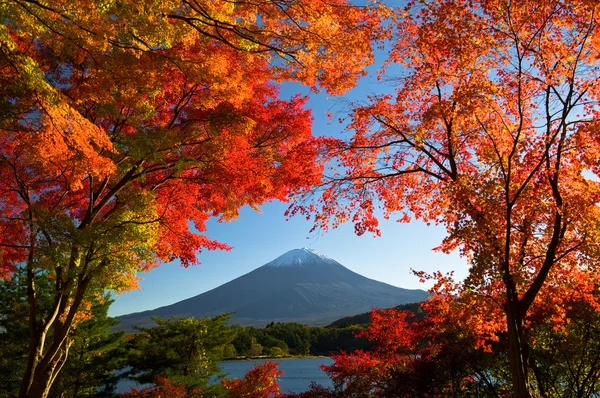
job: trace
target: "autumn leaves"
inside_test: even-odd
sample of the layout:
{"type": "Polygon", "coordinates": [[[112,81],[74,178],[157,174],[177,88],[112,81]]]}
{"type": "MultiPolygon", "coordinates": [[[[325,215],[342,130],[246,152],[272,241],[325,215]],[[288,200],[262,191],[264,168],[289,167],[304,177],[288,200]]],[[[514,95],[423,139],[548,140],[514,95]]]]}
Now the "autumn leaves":
{"type": "Polygon", "coordinates": [[[14,1],[3,4],[2,52],[0,62],[3,77],[0,150],[0,201],[2,208],[2,271],[7,278],[17,268],[25,268],[29,306],[30,352],[19,396],[44,396],[67,358],[71,329],[83,304],[108,289],[118,291],[136,287],[137,273],[155,266],[161,261],[180,260],[183,265],[195,264],[201,249],[229,249],[203,235],[208,217],[235,218],[241,205],[255,206],[305,190],[319,181],[320,166],[315,162],[315,149],[305,143],[311,136],[309,111],[303,109],[304,99],[297,96],[288,101],[278,99],[276,83],[284,79],[300,80],[315,88],[319,84],[335,93],[345,91],[371,60],[370,28],[377,29],[376,9],[368,11],[340,2],[216,2],[212,1],[78,2],[54,2],[50,4],[14,1]],[[52,306],[41,307],[34,280],[41,275],[53,281],[52,306]],[[342,69],[331,58],[335,54],[344,55],[342,69]]]}
{"type": "MultiPolygon", "coordinates": [[[[597,8],[588,2],[565,2],[441,1],[437,2],[411,2],[400,13],[388,65],[403,65],[395,99],[388,96],[373,97],[368,105],[355,106],[351,126],[355,133],[347,143],[340,140],[330,153],[342,164],[344,172],[329,179],[329,186],[320,199],[319,222],[327,226],[332,219],[352,219],[360,226],[358,232],[377,232],[377,214],[400,214],[403,222],[413,218],[445,225],[449,233],[439,249],[446,251],[458,249],[471,261],[471,273],[457,293],[466,302],[476,299],[493,313],[501,309],[507,321],[496,330],[507,335],[514,396],[522,397],[541,391],[531,372],[536,365],[528,353],[532,334],[529,315],[546,305],[559,324],[566,322],[567,297],[580,296],[592,307],[597,307],[596,256],[597,240],[590,238],[598,222],[598,181],[588,171],[597,169],[597,147],[593,126],[597,126],[597,8]]],[[[484,321],[472,318],[473,325],[492,321],[493,316],[484,321]]]]}
{"type": "Polygon", "coordinates": [[[412,217],[445,225],[449,233],[440,248],[447,251],[458,249],[472,262],[471,273],[459,293],[480,298],[486,307],[495,302],[505,315],[510,357],[515,396],[527,396],[534,390],[528,354],[528,316],[538,305],[554,303],[558,309],[574,291],[590,304],[596,303],[598,184],[588,173],[597,173],[597,72],[598,44],[596,4],[585,1],[458,1],[410,2],[398,11],[378,5],[354,6],[342,1],[303,1],[227,2],[188,0],[131,2],[63,2],[9,1],[0,7],[5,23],[1,30],[0,185],[2,275],[9,277],[16,268],[26,268],[31,336],[30,359],[20,396],[44,396],[67,354],[70,327],[80,305],[108,288],[117,291],[135,287],[137,272],[177,258],[185,265],[196,263],[198,250],[228,248],[190,229],[191,222],[202,234],[208,217],[234,218],[240,207],[305,194],[316,184],[326,187],[318,203],[294,209],[312,215],[322,227],[349,219],[356,223],[358,232],[377,232],[377,218],[382,214],[407,220],[412,217]],[[384,68],[401,65],[396,96],[374,96],[369,104],[353,107],[350,140],[312,139],[310,115],[299,96],[285,102],[277,98],[277,82],[293,80],[340,95],[352,87],[373,59],[372,44],[390,38],[392,47],[384,68]],[[38,304],[33,276],[42,274],[54,282],[53,307],[45,313],[38,304]],[[325,163],[339,161],[338,175],[320,180],[325,163]]]}

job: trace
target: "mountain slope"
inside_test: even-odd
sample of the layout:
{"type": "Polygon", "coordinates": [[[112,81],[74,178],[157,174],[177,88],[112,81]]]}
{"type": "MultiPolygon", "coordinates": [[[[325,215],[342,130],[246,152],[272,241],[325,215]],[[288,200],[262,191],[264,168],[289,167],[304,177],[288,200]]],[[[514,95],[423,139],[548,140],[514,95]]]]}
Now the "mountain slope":
{"type": "Polygon", "coordinates": [[[232,321],[244,325],[262,325],[272,322],[294,322],[323,325],[345,316],[367,311],[373,308],[386,308],[400,304],[421,301],[427,298],[427,293],[422,290],[409,290],[396,287],[364,277],[346,268],[336,261],[310,249],[294,249],[259,268],[249,273],[207,292],[173,304],[152,310],[121,316],[119,329],[131,331],[134,325],[143,326],[153,326],[150,316],[157,316],[167,318],[172,316],[185,317],[212,316],[227,312],[233,312],[232,321]]]}

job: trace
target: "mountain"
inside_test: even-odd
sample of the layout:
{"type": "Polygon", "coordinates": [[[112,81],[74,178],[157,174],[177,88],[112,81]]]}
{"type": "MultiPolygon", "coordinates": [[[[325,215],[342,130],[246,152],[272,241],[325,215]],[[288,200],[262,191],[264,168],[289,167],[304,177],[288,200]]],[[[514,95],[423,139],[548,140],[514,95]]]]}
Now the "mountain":
{"type": "Polygon", "coordinates": [[[251,272],[209,291],[179,302],[152,310],[120,316],[119,330],[133,330],[133,326],[153,326],[152,316],[167,318],[174,316],[181,317],[212,316],[228,312],[233,312],[232,322],[243,325],[261,326],[271,322],[297,322],[312,325],[325,325],[342,317],[368,311],[372,308],[387,308],[401,304],[423,301],[429,296],[424,290],[409,290],[396,287],[364,277],[346,268],[336,261],[311,249],[304,248],[292,250],[251,272]]]}

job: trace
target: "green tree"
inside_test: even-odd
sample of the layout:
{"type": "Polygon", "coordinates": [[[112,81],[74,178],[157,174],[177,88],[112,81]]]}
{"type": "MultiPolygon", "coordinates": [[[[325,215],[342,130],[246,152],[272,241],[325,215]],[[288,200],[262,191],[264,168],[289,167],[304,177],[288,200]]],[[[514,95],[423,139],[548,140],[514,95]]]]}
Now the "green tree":
{"type": "Polygon", "coordinates": [[[234,326],[234,329],[236,333],[236,336],[232,343],[236,351],[240,355],[248,355],[248,351],[250,347],[252,340],[251,331],[252,327],[248,327],[234,326]]]}
{"type": "Polygon", "coordinates": [[[25,288],[22,282],[23,274],[22,270],[18,270],[12,280],[4,281],[0,279],[0,396],[4,397],[13,394],[19,390],[20,378],[25,366],[27,346],[28,342],[28,332],[27,323],[23,321],[27,314],[27,307],[24,299],[25,295],[25,288]]]}
{"type": "Polygon", "coordinates": [[[289,348],[291,354],[296,355],[306,355],[310,353],[311,339],[310,327],[296,323],[276,323],[266,328],[265,332],[277,339],[284,341],[289,348]]]}
{"type": "Polygon", "coordinates": [[[136,335],[127,344],[128,364],[131,368],[129,375],[138,381],[144,383],[152,382],[157,377],[166,377],[175,382],[190,388],[196,387],[205,388],[210,378],[221,370],[217,362],[223,358],[224,348],[231,344],[235,336],[233,328],[227,325],[230,314],[225,314],[210,318],[177,318],[169,320],[153,318],[158,326],[151,328],[140,328],[140,333],[136,335]]]}
{"type": "Polygon", "coordinates": [[[568,303],[567,320],[561,327],[557,327],[552,320],[552,316],[546,311],[537,311],[533,316],[531,328],[531,345],[530,362],[540,395],[549,396],[558,396],[566,398],[595,397],[600,391],[600,312],[588,303],[582,300],[573,300],[568,303]]]}
{"type": "Polygon", "coordinates": [[[228,359],[233,359],[237,357],[237,352],[234,345],[232,344],[228,344],[224,347],[223,352],[223,358],[228,359]]]}
{"type": "Polygon", "coordinates": [[[283,351],[280,347],[274,346],[276,347],[270,347],[268,350],[268,355],[270,356],[277,357],[285,355],[287,353],[283,351]]]}
{"type": "Polygon", "coordinates": [[[263,351],[263,347],[261,344],[257,343],[255,339],[253,339],[250,345],[250,348],[248,352],[249,356],[255,357],[261,355],[263,351]]]}
{"type": "Polygon", "coordinates": [[[371,348],[372,344],[365,338],[360,335],[365,330],[365,326],[354,325],[350,325],[345,327],[315,327],[311,328],[311,340],[310,355],[328,355],[342,351],[350,352],[358,349],[367,350],[371,348]]]}

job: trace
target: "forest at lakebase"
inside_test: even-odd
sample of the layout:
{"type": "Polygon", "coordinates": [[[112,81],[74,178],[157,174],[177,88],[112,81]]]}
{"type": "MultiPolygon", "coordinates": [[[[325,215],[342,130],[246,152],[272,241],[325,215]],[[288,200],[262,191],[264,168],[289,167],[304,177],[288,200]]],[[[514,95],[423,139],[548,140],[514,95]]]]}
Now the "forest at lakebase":
{"type": "Polygon", "coordinates": [[[303,397],[594,397],[600,392],[598,321],[600,310],[600,4],[595,0],[225,0],[5,0],[0,3],[0,245],[2,385],[7,397],[35,398],[101,395],[119,368],[153,380],[155,385],[126,397],[278,397],[276,365],[269,363],[251,370],[244,378],[207,386],[221,356],[303,354],[340,345],[327,369],[334,388],[312,387],[303,397]],[[469,266],[467,277],[457,281],[450,270],[413,273],[430,286],[430,298],[417,309],[372,311],[369,326],[311,327],[275,324],[260,329],[228,327],[224,318],[156,320],[158,326],[131,336],[110,333],[109,295],[138,288],[138,274],[175,260],[185,267],[199,265],[205,250],[232,250],[228,244],[210,238],[209,219],[225,223],[238,217],[243,206],[255,209],[273,200],[290,204],[283,217],[303,217],[313,224],[312,233],[321,234],[350,222],[358,235],[380,236],[382,219],[435,225],[446,234],[435,251],[459,254],[469,266]],[[324,135],[312,122],[326,109],[310,109],[302,90],[337,98],[345,107],[328,116],[339,131],[324,135]],[[349,96],[366,78],[375,84],[359,99],[349,96]],[[299,93],[283,96],[279,90],[284,84],[299,93]]]}
{"type": "MultiPolygon", "coordinates": [[[[325,398],[368,397],[376,384],[378,397],[461,396],[499,397],[510,391],[510,376],[506,371],[508,357],[496,353],[506,351],[506,335],[487,351],[474,349],[473,330],[450,325],[459,312],[448,313],[430,303],[418,303],[342,318],[327,326],[309,326],[296,323],[271,323],[263,327],[230,325],[229,314],[208,318],[154,318],[157,326],[149,328],[138,328],[135,333],[111,332],[119,321],[106,315],[112,301],[107,297],[91,306],[93,317],[82,322],[73,334],[72,352],[49,393],[49,398],[104,397],[122,398],[175,397],[235,398],[240,397],[325,398]],[[286,393],[279,390],[277,379],[282,374],[272,361],[256,366],[242,379],[220,379],[220,362],[230,360],[264,359],[277,360],[309,356],[332,356],[334,364],[322,368],[332,380],[333,388],[314,385],[304,393],[286,393]],[[391,363],[390,356],[400,353],[411,360],[410,366],[392,368],[395,373],[383,378],[385,370],[379,363],[391,363]],[[116,388],[120,380],[129,380],[149,386],[118,394],[116,388]]],[[[554,393],[569,397],[572,392],[579,392],[580,396],[592,396],[598,389],[600,370],[600,318],[594,309],[575,302],[569,314],[568,338],[543,319],[537,327],[539,331],[530,354],[537,364],[536,381],[554,393]]],[[[17,389],[26,364],[27,326],[19,312],[25,310],[17,287],[3,281],[0,285],[0,300],[7,305],[0,312],[0,396],[9,397],[17,389]]]]}

